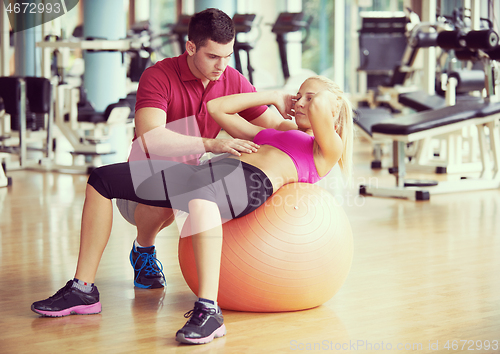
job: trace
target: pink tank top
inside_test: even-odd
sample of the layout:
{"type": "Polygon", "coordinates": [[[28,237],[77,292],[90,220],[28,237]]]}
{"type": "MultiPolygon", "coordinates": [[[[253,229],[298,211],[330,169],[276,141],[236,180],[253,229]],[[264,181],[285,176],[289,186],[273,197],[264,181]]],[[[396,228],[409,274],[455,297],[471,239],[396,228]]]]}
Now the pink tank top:
{"type": "Polygon", "coordinates": [[[313,149],[314,143],[314,137],[307,134],[299,130],[280,131],[273,129],[263,129],[254,138],[254,143],[261,145],[269,145],[277,148],[289,155],[296,167],[298,175],[298,182],[314,183],[322,179],[318,174],[314,161],[313,149]]]}

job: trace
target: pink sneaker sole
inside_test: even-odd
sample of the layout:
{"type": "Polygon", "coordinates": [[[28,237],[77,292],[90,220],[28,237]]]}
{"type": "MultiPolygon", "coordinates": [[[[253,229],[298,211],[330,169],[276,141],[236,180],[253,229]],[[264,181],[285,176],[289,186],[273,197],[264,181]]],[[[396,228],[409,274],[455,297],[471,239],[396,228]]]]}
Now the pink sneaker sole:
{"type": "Polygon", "coordinates": [[[98,302],[91,305],[85,305],[75,306],[64,310],[58,311],[47,311],[36,309],[32,306],[31,310],[35,312],[44,316],[51,317],[61,317],[70,315],[74,314],[75,315],[87,315],[100,313],[102,309],[100,304],[102,303],[98,302]]]}

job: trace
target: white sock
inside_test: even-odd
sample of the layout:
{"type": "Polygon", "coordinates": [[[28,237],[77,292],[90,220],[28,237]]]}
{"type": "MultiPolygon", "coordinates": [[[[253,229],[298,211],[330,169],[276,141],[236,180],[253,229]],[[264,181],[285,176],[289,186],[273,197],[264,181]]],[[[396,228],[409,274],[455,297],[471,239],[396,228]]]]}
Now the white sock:
{"type": "Polygon", "coordinates": [[[134,244],[136,248],[138,247],[145,248],[149,246],[143,246],[138,243],[137,239],[135,239],[134,244]]]}
{"type": "Polygon", "coordinates": [[[76,278],[74,278],[73,281],[72,287],[76,288],[86,293],[91,293],[93,289],[94,283],[88,283],[83,281],[76,278]]]}

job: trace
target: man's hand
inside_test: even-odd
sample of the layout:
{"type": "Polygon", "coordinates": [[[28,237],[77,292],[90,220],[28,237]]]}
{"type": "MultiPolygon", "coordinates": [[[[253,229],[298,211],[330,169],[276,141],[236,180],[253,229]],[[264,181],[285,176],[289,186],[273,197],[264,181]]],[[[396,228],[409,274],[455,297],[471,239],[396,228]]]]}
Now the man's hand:
{"type": "Polygon", "coordinates": [[[276,99],[275,106],[283,117],[285,119],[291,120],[295,114],[294,106],[297,99],[296,95],[292,95],[278,91],[275,92],[276,99]]]}
{"type": "Polygon", "coordinates": [[[256,152],[260,146],[250,141],[242,139],[203,139],[205,148],[207,152],[211,152],[215,154],[230,153],[236,156],[241,156],[241,152],[248,153],[256,152]]]}

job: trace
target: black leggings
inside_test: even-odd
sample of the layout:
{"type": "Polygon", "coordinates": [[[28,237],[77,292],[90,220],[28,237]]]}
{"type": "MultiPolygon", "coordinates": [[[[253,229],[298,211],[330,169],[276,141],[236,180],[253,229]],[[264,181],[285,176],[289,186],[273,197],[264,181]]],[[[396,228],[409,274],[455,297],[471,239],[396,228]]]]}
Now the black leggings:
{"type": "Polygon", "coordinates": [[[151,160],[112,164],[95,169],[89,177],[88,183],[107,199],[125,199],[152,206],[171,208],[189,212],[188,204],[190,200],[197,199],[209,200],[217,204],[223,218],[230,219],[243,216],[251,212],[264,203],[273,194],[273,188],[269,179],[260,169],[236,159],[228,158],[214,159],[203,165],[189,165],[177,162],[151,160]]]}

